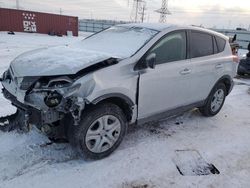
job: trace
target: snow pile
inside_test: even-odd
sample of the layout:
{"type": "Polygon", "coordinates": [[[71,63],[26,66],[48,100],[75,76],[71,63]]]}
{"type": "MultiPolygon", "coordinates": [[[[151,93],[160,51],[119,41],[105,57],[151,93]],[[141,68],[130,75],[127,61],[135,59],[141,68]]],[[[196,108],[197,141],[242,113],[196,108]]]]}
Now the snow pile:
{"type": "MultiPolygon", "coordinates": [[[[78,158],[75,153],[68,144],[55,144],[49,145],[46,137],[40,134],[39,130],[33,129],[29,134],[20,134],[15,132],[9,133],[0,133],[0,188],[11,188],[15,187],[24,188],[52,188],[57,187],[66,188],[71,187],[94,188],[99,187],[103,188],[162,187],[225,187],[229,188],[242,187],[250,187],[249,176],[250,178],[250,120],[249,116],[250,112],[250,96],[248,92],[250,84],[249,78],[242,78],[235,81],[237,81],[233,91],[227,98],[224,106],[222,110],[217,116],[210,118],[202,117],[197,110],[190,111],[178,117],[140,126],[134,126],[130,127],[128,134],[120,147],[109,157],[99,161],[86,162],[78,158]],[[176,150],[194,150],[198,152],[206,162],[211,163],[220,171],[220,174],[203,176],[182,176],[178,171],[174,162],[176,159],[176,150]]],[[[55,44],[66,44],[80,39],[56,38],[47,36],[28,34],[18,34],[13,38],[5,34],[0,33],[0,57],[2,61],[0,71],[2,72],[7,68],[10,61],[17,55],[24,51],[55,44]]],[[[11,106],[4,101],[0,95],[1,112],[10,111],[11,106]]],[[[186,160],[186,156],[180,156],[181,159],[186,160]]]]}

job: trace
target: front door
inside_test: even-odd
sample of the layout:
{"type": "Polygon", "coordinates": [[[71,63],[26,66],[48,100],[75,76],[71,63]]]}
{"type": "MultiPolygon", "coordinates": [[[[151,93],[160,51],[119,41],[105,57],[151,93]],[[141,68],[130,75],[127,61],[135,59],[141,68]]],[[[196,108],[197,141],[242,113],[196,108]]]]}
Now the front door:
{"type": "Polygon", "coordinates": [[[191,89],[189,89],[190,80],[192,76],[192,67],[190,62],[187,58],[187,35],[186,31],[176,31],[178,32],[169,33],[158,42],[151,49],[147,54],[148,56],[152,53],[156,53],[156,67],[153,69],[147,69],[140,72],[139,89],[138,112],[138,119],[148,118],[149,117],[190,103],[189,99],[189,95],[193,94],[191,89]]]}

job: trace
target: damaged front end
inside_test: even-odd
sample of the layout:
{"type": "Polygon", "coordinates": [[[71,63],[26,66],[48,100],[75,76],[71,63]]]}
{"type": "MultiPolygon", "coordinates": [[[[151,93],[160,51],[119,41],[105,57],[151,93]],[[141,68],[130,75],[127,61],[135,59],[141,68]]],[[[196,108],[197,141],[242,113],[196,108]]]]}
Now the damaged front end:
{"type": "Polygon", "coordinates": [[[72,124],[76,125],[80,123],[82,111],[85,107],[86,102],[85,97],[92,93],[95,86],[95,82],[92,74],[87,74],[89,73],[117,62],[113,60],[107,60],[84,69],[73,75],[57,76],[26,77],[21,78],[16,76],[10,65],[9,70],[4,73],[1,81],[3,86],[2,92],[5,98],[11,101],[13,105],[17,107],[17,113],[10,116],[0,118],[0,130],[5,131],[10,131],[14,129],[18,129],[24,131],[30,131],[31,125],[35,125],[51,138],[66,138],[65,125],[61,125],[65,117],[70,117],[72,124]]]}
{"type": "Polygon", "coordinates": [[[76,95],[81,86],[81,83],[74,83],[70,78],[64,77],[59,77],[46,82],[48,78],[41,78],[37,80],[30,86],[26,90],[22,90],[25,86],[20,85],[19,89],[15,83],[14,79],[3,79],[2,84],[4,88],[2,90],[4,97],[12,102],[13,105],[17,107],[17,112],[12,115],[0,118],[0,129],[3,131],[10,131],[17,128],[20,130],[27,131],[31,129],[30,125],[35,125],[44,132],[49,135],[52,134],[50,127],[56,126],[57,122],[63,119],[66,114],[71,114],[74,120],[74,124],[78,124],[80,117],[81,112],[84,107],[84,100],[76,95]]]}

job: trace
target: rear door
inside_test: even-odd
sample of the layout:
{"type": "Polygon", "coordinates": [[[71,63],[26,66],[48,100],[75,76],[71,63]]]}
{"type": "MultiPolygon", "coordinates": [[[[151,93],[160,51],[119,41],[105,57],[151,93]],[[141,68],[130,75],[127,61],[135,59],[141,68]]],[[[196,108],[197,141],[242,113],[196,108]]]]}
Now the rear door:
{"type": "Polygon", "coordinates": [[[219,79],[221,74],[223,73],[224,69],[223,59],[221,58],[221,54],[218,53],[218,47],[214,36],[208,33],[200,31],[195,31],[193,30],[189,32],[190,42],[190,53],[191,63],[193,67],[193,75],[190,86],[194,92],[190,99],[193,102],[198,102],[206,99],[215,83],[219,79]]]}

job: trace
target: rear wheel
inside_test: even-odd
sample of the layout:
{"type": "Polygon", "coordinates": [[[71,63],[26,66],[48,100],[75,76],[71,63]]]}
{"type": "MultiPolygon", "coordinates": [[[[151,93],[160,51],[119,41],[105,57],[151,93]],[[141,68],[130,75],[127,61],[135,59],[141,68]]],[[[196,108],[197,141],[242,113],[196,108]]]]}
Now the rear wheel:
{"type": "Polygon", "coordinates": [[[205,105],[199,109],[201,113],[205,116],[213,116],[217,114],[221,109],[224,103],[226,95],[226,91],[227,92],[225,84],[221,83],[219,83],[214,87],[209,96],[205,105]]]}
{"type": "Polygon", "coordinates": [[[82,114],[82,119],[79,125],[76,126],[72,125],[69,129],[70,132],[69,137],[70,142],[77,150],[85,159],[101,159],[111,154],[120,144],[126,132],[127,128],[127,121],[123,112],[118,106],[110,103],[104,103],[96,106],[88,110],[82,114]]]}

